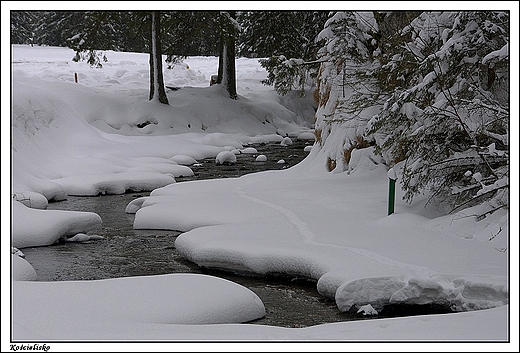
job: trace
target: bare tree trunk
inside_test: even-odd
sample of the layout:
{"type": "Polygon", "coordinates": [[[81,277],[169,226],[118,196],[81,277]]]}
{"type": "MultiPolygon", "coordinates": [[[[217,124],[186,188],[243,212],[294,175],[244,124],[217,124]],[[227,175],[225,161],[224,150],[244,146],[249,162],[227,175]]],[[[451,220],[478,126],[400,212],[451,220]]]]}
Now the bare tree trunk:
{"type": "Polygon", "coordinates": [[[224,68],[223,59],[224,56],[223,51],[224,44],[223,41],[223,35],[220,36],[219,51],[219,56],[218,69],[218,73],[217,84],[222,84],[223,72],[223,66],[224,68]]]}
{"type": "MultiPolygon", "coordinates": [[[[223,85],[228,92],[231,99],[237,99],[236,82],[235,53],[235,43],[237,31],[233,23],[231,23],[228,19],[224,19],[222,26],[221,43],[219,59],[218,79],[217,82],[223,85]]],[[[234,12],[229,13],[229,17],[232,21],[233,19],[234,12]]]]}
{"type": "Polygon", "coordinates": [[[151,34],[150,57],[150,89],[149,100],[156,100],[164,104],[169,104],[164,85],[162,66],[162,54],[160,36],[160,15],[159,11],[153,11],[151,15],[151,34]]]}
{"type": "Polygon", "coordinates": [[[235,56],[235,37],[228,37],[225,42],[224,51],[224,73],[223,81],[229,94],[231,99],[237,99],[236,84],[236,79],[235,56]]]}

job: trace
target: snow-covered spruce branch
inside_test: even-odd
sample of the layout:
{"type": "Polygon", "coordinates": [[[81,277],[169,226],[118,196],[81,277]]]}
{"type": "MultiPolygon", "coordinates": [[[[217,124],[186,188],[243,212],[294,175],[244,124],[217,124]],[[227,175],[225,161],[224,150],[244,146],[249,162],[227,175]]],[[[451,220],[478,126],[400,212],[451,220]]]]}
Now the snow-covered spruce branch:
{"type": "MultiPolygon", "coordinates": [[[[477,165],[480,160],[481,162],[481,157],[471,156],[465,156],[467,157],[462,157],[446,159],[441,161],[430,164],[428,168],[433,168],[438,169],[438,167],[444,165],[445,168],[454,167],[469,167],[477,165]]],[[[508,161],[508,156],[488,155],[488,157],[492,158],[494,163],[504,162],[508,161]]]]}
{"type": "Polygon", "coordinates": [[[455,190],[453,188],[455,187],[452,187],[452,190],[451,195],[456,196],[465,193],[469,191],[473,191],[473,190],[481,188],[482,186],[481,184],[475,183],[476,184],[472,184],[465,187],[460,187],[455,190]]]}
{"type": "MultiPolygon", "coordinates": [[[[479,194],[468,200],[458,205],[452,209],[450,213],[456,212],[456,211],[461,209],[472,203],[478,203],[479,201],[487,199],[493,196],[497,191],[509,188],[509,183],[489,190],[483,193],[479,194]]],[[[483,213],[479,215],[475,215],[478,219],[482,219],[488,214],[490,214],[502,208],[507,207],[507,204],[503,204],[499,206],[483,213]]]]}
{"type": "Polygon", "coordinates": [[[479,107],[485,109],[490,110],[503,115],[505,117],[503,118],[508,117],[510,113],[507,109],[503,107],[498,104],[494,105],[487,104],[481,101],[471,100],[469,100],[461,98],[459,102],[465,103],[473,105],[477,104],[478,106],[479,107]]]}
{"type": "MultiPolygon", "coordinates": [[[[470,132],[470,129],[458,112],[457,105],[453,96],[450,89],[446,90],[444,88],[442,85],[437,86],[441,92],[448,102],[453,109],[453,113],[460,125],[464,132],[466,133],[467,137],[474,141],[476,146],[475,139],[470,132]]],[[[440,73],[442,74],[443,69],[441,65],[441,60],[435,52],[433,55],[437,60],[433,61],[438,67],[440,73]]]]}
{"type": "Polygon", "coordinates": [[[290,67],[297,66],[303,66],[314,65],[324,63],[328,61],[328,59],[326,58],[322,58],[317,60],[309,61],[305,61],[302,59],[291,58],[284,61],[283,64],[290,67]]]}

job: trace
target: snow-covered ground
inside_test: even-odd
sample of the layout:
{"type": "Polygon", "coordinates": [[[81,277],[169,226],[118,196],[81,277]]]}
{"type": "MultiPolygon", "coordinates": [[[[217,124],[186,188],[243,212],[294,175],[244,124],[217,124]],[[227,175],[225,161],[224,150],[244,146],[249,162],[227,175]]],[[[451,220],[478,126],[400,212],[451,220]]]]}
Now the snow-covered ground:
{"type": "MultiPolygon", "coordinates": [[[[477,222],[470,208],[449,216],[441,216],[433,209],[424,207],[424,199],[409,205],[401,201],[402,191],[397,189],[395,213],[387,216],[388,171],[369,150],[353,151],[351,172],[334,174],[325,171],[326,156],[316,144],[302,163],[289,169],[247,175],[242,178],[175,183],[176,177],[193,173],[183,160],[216,157],[220,152],[244,149],[249,143],[270,141],[288,143],[284,138],[308,138],[312,132],[313,112],[311,98],[281,97],[259,82],[267,75],[255,59],[237,59],[238,101],[229,100],[219,85],[209,86],[209,77],[217,72],[217,58],[193,57],[165,72],[165,85],[180,89],[167,89],[170,106],[148,102],[148,56],[144,54],[107,52],[108,62],[99,70],[71,60],[75,53],[65,48],[17,46],[12,46],[11,146],[2,138],[2,208],[12,208],[12,243],[4,235],[2,248],[50,245],[62,237],[87,235],[101,221],[96,214],[84,212],[61,212],[46,210],[47,201],[64,199],[69,195],[92,195],[147,190],[153,193],[128,205],[127,212],[135,213],[135,228],[183,230],[174,246],[190,260],[202,265],[256,273],[281,272],[316,278],[318,292],[336,300],[339,310],[363,307],[378,311],[385,303],[450,304],[461,313],[326,324],[297,330],[242,323],[263,316],[264,306],[256,295],[240,285],[209,276],[195,275],[173,275],[76,282],[38,282],[29,263],[14,253],[11,264],[3,260],[2,288],[10,288],[8,267],[12,266],[12,323],[9,319],[10,303],[2,300],[2,344],[10,326],[14,340],[39,342],[75,340],[98,341],[208,340],[213,341],[390,341],[517,342],[518,306],[517,222],[503,209],[477,222]],[[12,154],[11,176],[4,171],[9,149],[12,154]],[[6,199],[9,180],[12,198],[6,199]]],[[[509,346],[503,343],[495,345],[467,346],[485,350],[509,350],[509,346]]],[[[9,233],[8,222],[2,222],[2,233],[9,233]]]]}

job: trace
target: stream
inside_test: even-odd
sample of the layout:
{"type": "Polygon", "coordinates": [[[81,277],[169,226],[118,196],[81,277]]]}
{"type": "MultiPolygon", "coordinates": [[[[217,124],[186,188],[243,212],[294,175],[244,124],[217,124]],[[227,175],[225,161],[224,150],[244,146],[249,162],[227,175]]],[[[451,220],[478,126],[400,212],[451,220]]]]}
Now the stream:
{"type": "MultiPolygon", "coordinates": [[[[51,246],[22,248],[26,260],[34,267],[39,281],[60,281],[95,280],[120,277],[156,275],[174,273],[195,273],[212,275],[227,279],[247,287],[258,295],[263,302],[266,310],[266,316],[251,323],[284,327],[305,327],[319,324],[370,318],[353,313],[344,313],[339,311],[334,300],[320,295],[316,289],[316,281],[307,278],[262,276],[255,277],[241,276],[224,271],[202,268],[180,256],[175,250],[174,243],[180,232],[159,230],[133,230],[134,214],[125,214],[125,208],[129,202],[136,198],[149,195],[149,191],[116,195],[107,195],[88,197],[79,197],[69,196],[67,200],[48,204],[48,210],[59,210],[86,211],[97,213],[103,219],[100,229],[88,233],[102,235],[104,239],[80,243],[64,241],[51,246]]],[[[268,156],[268,162],[257,163],[253,155],[238,155],[236,165],[217,166],[214,159],[201,160],[198,167],[192,167],[195,176],[175,179],[179,182],[215,178],[234,177],[263,170],[282,169],[295,165],[308,154],[303,148],[312,142],[296,140],[292,146],[282,146],[278,144],[255,145],[259,153],[268,156]],[[276,163],[283,158],[285,163],[276,163]]]]}

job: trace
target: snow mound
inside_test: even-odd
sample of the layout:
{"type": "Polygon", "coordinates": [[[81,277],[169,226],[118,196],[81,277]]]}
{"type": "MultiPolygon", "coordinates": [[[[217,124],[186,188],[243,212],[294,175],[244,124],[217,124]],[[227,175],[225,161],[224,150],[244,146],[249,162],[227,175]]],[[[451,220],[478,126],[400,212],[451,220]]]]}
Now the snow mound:
{"type": "Polygon", "coordinates": [[[184,155],[175,155],[169,159],[181,165],[188,166],[190,166],[198,163],[197,160],[196,160],[190,156],[184,155]]]}
{"type": "Polygon", "coordinates": [[[55,179],[53,181],[61,185],[66,190],[68,195],[83,196],[94,196],[102,194],[122,194],[128,191],[148,191],[176,182],[173,176],[159,173],[149,172],[121,172],[123,173],[107,174],[83,175],[78,175],[55,179]]]}
{"type": "Polygon", "coordinates": [[[361,306],[357,312],[358,313],[362,313],[364,316],[369,315],[378,315],[378,313],[370,304],[366,304],[368,305],[361,306]]]}
{"type": "Polygon", "coordinates": [[[281,146],[289,146],[293,144],[293,142],[291,138],[289,137],[285,137],[280,143],[281,146]]]}
{"type": "Polygon", "coordinates": [[[301,132],[297,137],[297,139],[302,140],[315,140],[315,133],[312,131],[308,131],[304,132],[301,132]]]}
{"type": "Polygon", "coordinates": [[[266,162],[267,160],[267,156],[266,156],[262,154],[260,155],[258,155],[255,159],[256,162],[266,162]]]}
{"type": "Polygon", "coordinates": [[[252,147],[249,147],[245,148],[239,151],[243,154],[257,154],[258,152],[256,148],[252,147]]]}
{"type": "Polygon", "coordinates": [[[12,207],[13,216],[12,225],[12,246],[19,248],[52,245],[60,239],[68,235],[74,235],[78,233],[85,232],[95,229],[101,225],[101,219],[99,215],[89,212],[32,209],[27,207],[18,201],[12,201],[12,207]]]}
{"type": "Polygon", "coordinates": [[[126,206],[125,213],[131,214],[135,214],[142,206],[142,205],[144,202],[148,197],[141,197],[133,200],[126,206]]]}
{"type": "Polygon", "coordinates": [[[407,280],[397,277],[366,278],[345,283],[336,290],[336,302],[340,311],[348,311],[355,307],[359,307],[365,303],[369,303],[376,309],[381,309],[388,304],[401,304],[418,305],[435,304],[447,306],[456,311],[463,311],[487,309],[508,304],[508,288],[503,284],[495,284],[491,281],[486,283],[463,278],[438,275],[430,278],[411,278],[407,280]]]}
{"type": "Polygon", "coordinates": [[[17,255],[13,254],[11,255],[12,267],[12,280],[17,281],[34,281],[38,278],[36,272],[31,264],[24,259],[17,255]]]}
{"type": "Polygon", "coordinates": [[[104,237],[99,235],[90,235],[83,233],[79,233],[71,237],[66,239],[67,242],[86,242],[92,240],[97,240],[104,239],[104,237]]]}
{"type": "Polygon", "coordinates": [[[194,274],[169,274],[155,276],[133,277],[88,281],[28,282],[13,282],[13,296],[17,299],[13,303],[12,315],[14,324],[27,328],[22,338],[16,330],[14,340],[30,340],[40,337],[29,335],[30,331],[51,340],[100,339],[98,323],[110,323],[110,326],[122,326],[140,323],[154,324],[159,327],[165,325],[170,325],[173,332],[179,324],[193,325],[243,323],[265,316],[265,308],[259,297],[252,291],[236,283],[213,276],[194,274]],[[89,298],[89,301],[78,302],[78,298],[89,298]],[[53,324],[49,325],[48,317],[53,317],[53,324]]]}
{"type": "Polygon", "coordinates": [[[13,199],[22,203],[26,206],[31,208],[40,209],[46,209],[48,205],[48,200],[42,194],[34,192],[28,191],[22,192],[16,192],[11,195],[13,199]]]}
{"type": "Polygon", "coordinates": [[[235,164],[237,160],[236,156],[233,152],[229,151],[221,151],[216,157],[216,164],[218,165],[231,164],[235,164]]]}

